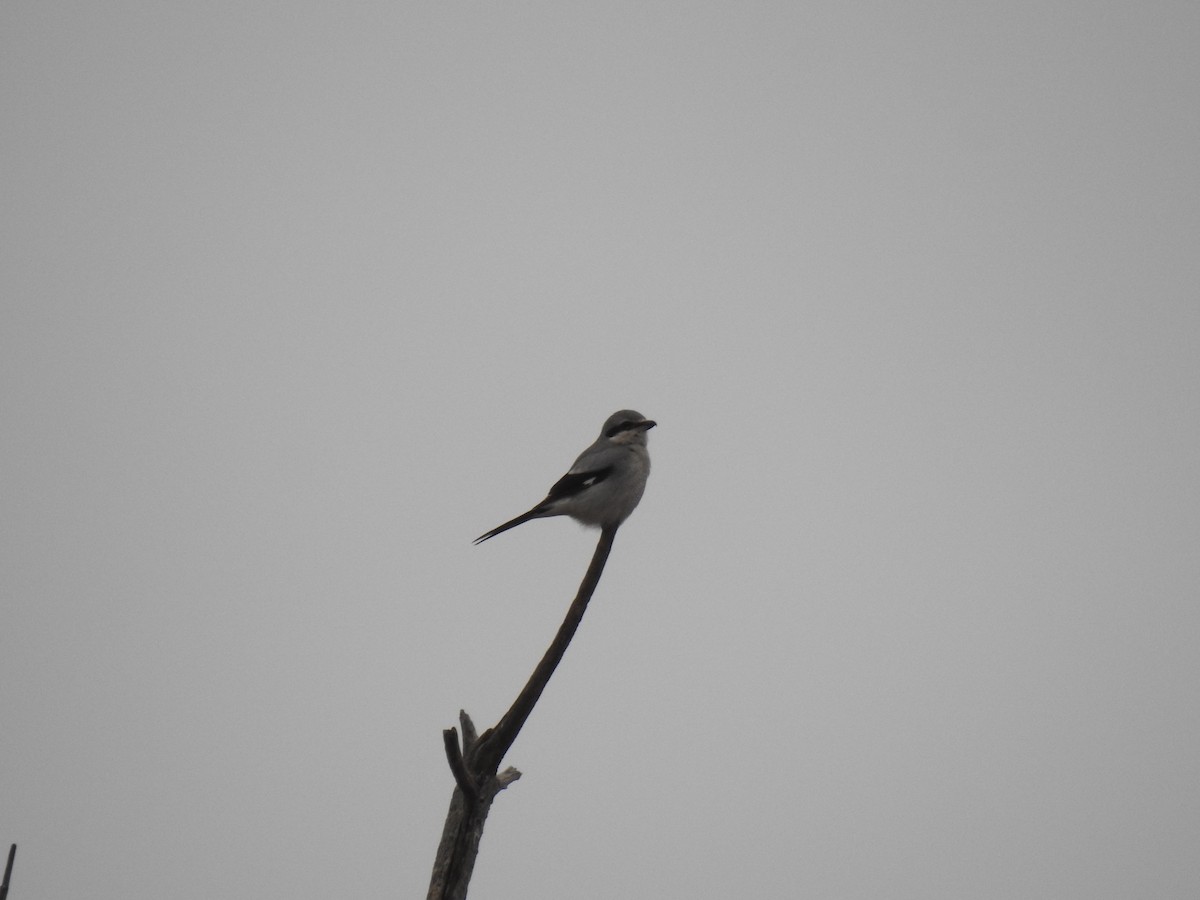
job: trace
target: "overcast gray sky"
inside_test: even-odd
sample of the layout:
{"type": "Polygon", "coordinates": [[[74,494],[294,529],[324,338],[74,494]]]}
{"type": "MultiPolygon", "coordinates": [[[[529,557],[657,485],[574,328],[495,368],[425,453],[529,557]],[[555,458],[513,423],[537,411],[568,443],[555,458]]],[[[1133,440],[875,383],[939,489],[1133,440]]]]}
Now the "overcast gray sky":
{"type": "Polygon", "coordinates": [[[568,656],[507,760],[526,776],[496,800],[471,891],[480,898],[1196,898],[1200,889],[1200,6],[1194,2],[824,3],[79,3],[9,0],[0,12],[0,844],[19,843],[11,899],[423,897],[452,785],[439,736],[464,706],[484,728],[505,710],[558,626],[596,536],[563,519],[537,521],[476,548],[470,539],[536,502],[615,409],[630,406],[660,421],[650,440],[655,470],[568,656]]]}

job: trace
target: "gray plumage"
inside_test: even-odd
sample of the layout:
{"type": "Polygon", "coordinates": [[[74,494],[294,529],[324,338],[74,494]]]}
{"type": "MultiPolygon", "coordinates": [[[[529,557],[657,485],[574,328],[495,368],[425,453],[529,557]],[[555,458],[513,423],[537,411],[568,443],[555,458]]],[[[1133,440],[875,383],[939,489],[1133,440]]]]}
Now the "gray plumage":
{"type": "Polygon", "coordinates": [[[545,499],[525,513],[487,532],[473,542],[477,544],[532,519],[566,514],[587,526],[618,526],[630,515],[641,499],[650,469],[646,432],[657,424],[632,410],[622,410],[607,418],[597,440],[578,457],[568,472],[550,490],[545,499]]]}

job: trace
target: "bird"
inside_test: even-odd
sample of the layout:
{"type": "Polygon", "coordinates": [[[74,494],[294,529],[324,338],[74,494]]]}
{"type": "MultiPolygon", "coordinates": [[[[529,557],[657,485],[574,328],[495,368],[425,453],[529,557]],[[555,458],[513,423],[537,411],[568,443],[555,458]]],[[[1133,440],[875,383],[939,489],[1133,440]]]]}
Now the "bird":
{"type": "Polygon", "coordinates": [[[478,537],[473,543],[477,545],[501,533],[533,519],[566,515],[587,526],[616,527],[626,520],[641,500],[650,470],[646,432],[658,424],[635,411],[625,408],[608,417],[594,443],[581,453],[568,472],[553,485],[544,499],[530,510],[478,537]]]}

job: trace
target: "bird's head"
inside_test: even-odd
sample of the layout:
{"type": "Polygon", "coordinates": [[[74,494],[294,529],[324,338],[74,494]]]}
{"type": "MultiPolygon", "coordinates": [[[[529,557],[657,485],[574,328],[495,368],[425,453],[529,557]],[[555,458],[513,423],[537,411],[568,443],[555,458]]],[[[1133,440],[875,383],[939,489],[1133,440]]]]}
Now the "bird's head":
{"type": "Polygon", "coordinates": [[[610,416],[604,424],[601,435],[615,445],[646,444],[646,432],[657,425],[655,421],[647,419],[638,412],[631,410],[621,410],[610,416]]]}

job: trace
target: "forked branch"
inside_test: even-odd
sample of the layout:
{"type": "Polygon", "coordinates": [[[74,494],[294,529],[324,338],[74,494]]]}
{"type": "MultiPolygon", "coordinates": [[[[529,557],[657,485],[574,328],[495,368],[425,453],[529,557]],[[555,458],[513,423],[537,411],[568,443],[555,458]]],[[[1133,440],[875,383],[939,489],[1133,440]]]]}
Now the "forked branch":
{"type": "Polygon", "coordinates": [[[517,737],[569,646],[597,586],[613,544],[617,526],[602,528],[596,549],[576,596],[548,649],[512,705],[495,726],[476,738],[473,725],[465,712],[459,712],[464,741],[460,750],[457,731],[453,728],[443,731],[445,753],[456,783],[441,842],[438,849],[427,900],[465,900],[485,820],[495,795],[521,776],[517,770],[510,768],[498,774],[499,765],[517,737]]]}

